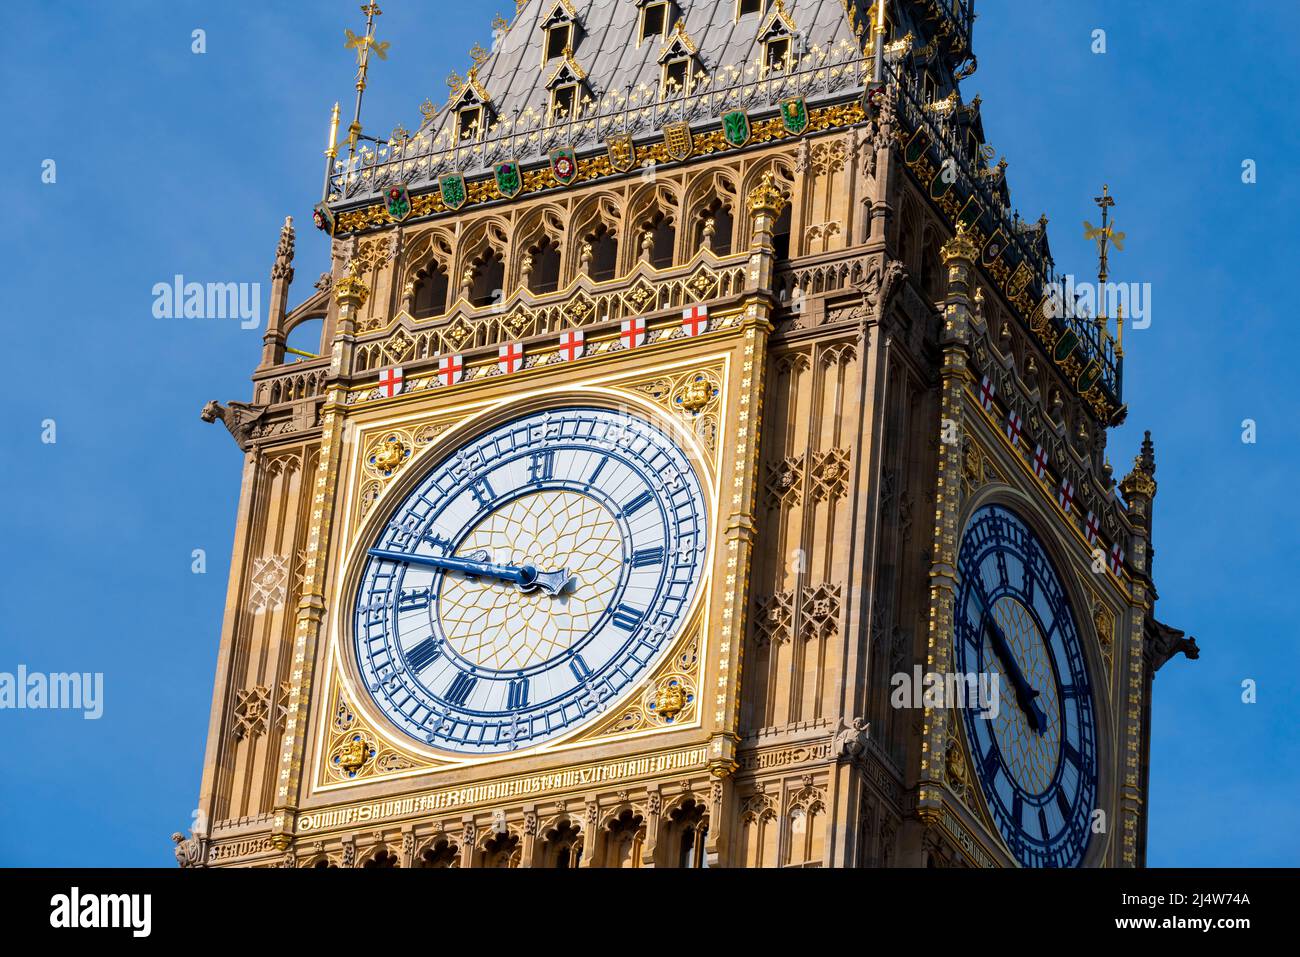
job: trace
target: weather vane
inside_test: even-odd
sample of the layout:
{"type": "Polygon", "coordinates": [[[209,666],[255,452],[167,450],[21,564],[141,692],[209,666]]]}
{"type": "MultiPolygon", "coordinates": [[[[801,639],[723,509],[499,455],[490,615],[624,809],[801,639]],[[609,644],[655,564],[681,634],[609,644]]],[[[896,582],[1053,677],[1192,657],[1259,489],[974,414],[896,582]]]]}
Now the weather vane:
{"type": "Polygon", "coordinates": [[[1099,250],[1099,292],[1104,289],[1108,276],[1108,261],[1109,247],[1113,245],[1116,251],[1124,251],[1123,243],[1127,234],[1120,232],[1116,232],[1113,225],[1109,221],[1109,210],[1116,205],[1114,199],[1108,195],[1108,185],[1103,184],[1103,194],[1094,200],[1101,210],[1101,226],[1095,227],[1088,221],[1084,221],[1084,238],[1097,242],[1099,250]]]}
{"type": "Polygon", "coordinates": [[[349,29],[345,29],[345,48],[356,50],[358,67],[356,83],[356,101],[353,121],[348,130],[348,137],[350,156],[355,154],[357,143],[361,136],[360,114],[363,96],[366,86],[371,51],[382,60],[387,59],[387,52],[390,46],[389,42],[376,40],[374,33],[375,18],[383,14],[377,3],[370,2],[360,8],[361,12],[366,15],[366,27],[363,35],[358,36],[349,29]]]}

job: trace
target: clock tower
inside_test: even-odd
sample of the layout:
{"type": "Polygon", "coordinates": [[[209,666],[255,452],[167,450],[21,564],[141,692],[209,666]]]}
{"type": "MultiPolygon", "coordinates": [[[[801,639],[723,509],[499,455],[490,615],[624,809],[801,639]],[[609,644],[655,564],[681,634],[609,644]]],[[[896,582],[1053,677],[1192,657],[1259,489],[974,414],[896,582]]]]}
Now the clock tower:
{"type": "Polygon", "coordinates": [[[182,864],[297,867],[1140,866],[1144,859],[1151,676],[1171,656],[1196,644],[1155,619],[1151,571],[1155,457],[1149,438],[1118,486],[1105,459],[1107,429],[1124,420],[1120,324],[1059,303],[1045,224],[1012,214],[1005,168],[984,141],[980,99],[965,100],[959,83],[974,71],[971,0],[718,0],[524,0],[438,106],[426,99],[417,129],[375,138],[360,123],[371,58],[390,52],[376,3],[347,42],[358,58],[355,116],[340,141],[336,106],[315,224],[332,248],[332,268],[291,308],[295,228],[287,219],[275,255],[266,337],[249,402],[208,403],[203,418],[224,423],[246,458],[197,827],[175,841],[182,864]]]}

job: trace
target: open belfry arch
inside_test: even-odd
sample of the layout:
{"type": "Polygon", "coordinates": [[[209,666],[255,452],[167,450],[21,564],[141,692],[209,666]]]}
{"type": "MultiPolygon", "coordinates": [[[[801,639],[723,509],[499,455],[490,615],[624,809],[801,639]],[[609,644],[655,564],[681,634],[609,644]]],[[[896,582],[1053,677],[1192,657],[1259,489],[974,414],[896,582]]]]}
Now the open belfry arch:
{"type": "Polygon", "coordinates": [[[246,456],[196,832],[175,838],[183,864],[304,867],[1139,866],[1144,862],[1151,677],[1167,658],[1196,644],[1155,619],[1151,537],[1155,458],[1148,440],[1118,486],[1106,458],[1107,429],[1125,419],[1118,323],[1041,308],[1056,277],[1045,225],[1011,212],[1006,163],[984,141],[980,102],[959,87],[974,70],[971,0],[669,0],[525,0],[449,83],[444,105],[425,99],[417,128],[374,137],[360,123],[371,68],[421,39],[384,36],[378,5],[364,6],[352,123],[342,130],[336,105],[315,224],[332,244],[332,268],[291,308],[295,228],[286,220],[275,255],[267,329],[250,402],[208,403],[246,456]],[[1006,680],[1004,720],[988,736],[951,702],[898,706],[896,677],[953,670],[972,655],[1006,680]],[[988,536],[1014,541],[1033,594],[970,592],[988,536]],[[602,486],[605,457],[646,486],[639,494],[602,486]],[[596,664],[602,636],[626,634],[627,648],[596,664]],[[636,518],[661,504],[675,517],[665,528],[636,518]],[[321,329],[318,348],[290,337],[311,322],[321,329]],[[478,516],[449,532],[456,501],[478,516]],[[1046,794],[1036,818],[1022,804],[1046,794]]]}

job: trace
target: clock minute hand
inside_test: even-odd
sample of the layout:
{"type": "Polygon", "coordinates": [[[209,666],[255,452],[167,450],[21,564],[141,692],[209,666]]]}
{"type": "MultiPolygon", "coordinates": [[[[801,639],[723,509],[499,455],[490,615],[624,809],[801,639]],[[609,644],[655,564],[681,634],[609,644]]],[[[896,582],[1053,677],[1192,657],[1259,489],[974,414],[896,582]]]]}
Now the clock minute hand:
{"type": "Polygon", "coordinates": [[[515,584],[525,593],[539,588],[551,595],[560,594],[576,580],[565,570],[542,572],[532,565],[512,566],[453,556],[433,556],[417,555],[372,548],[367,551],[371,556],[390,561],[424,565],[448,571],[456,571],[478,576],[494,578],[515,584]]]}
{"type": "Polygon", "coordinates": [[[1043,734],[1047,727],[1047,718],[1037,701],[1040,693],[1029,685],[1002,630],[989,614],[985,619],[986,627],[995,652],[1009,673],[1016,692],[1017,703],[1037,733],[1043,734]]]}

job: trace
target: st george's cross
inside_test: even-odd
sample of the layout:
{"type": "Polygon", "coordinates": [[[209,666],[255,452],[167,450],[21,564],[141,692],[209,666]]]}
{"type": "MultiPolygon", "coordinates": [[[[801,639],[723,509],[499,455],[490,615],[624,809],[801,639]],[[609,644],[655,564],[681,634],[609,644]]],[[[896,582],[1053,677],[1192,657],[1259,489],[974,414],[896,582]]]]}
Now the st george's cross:
{"type": "Polygon", "coordinates": [[[1068,478],[1062,478],[1061,484],[1058,493],[1058,500],[1064,512],[1070,513],[1072,509],[1073,500],[1075,488],[1068,478]]]}
{"type": "Polygon", "coordinates": [[[1022,430],[1022,421],[1020,416],[1013,410],[1009,411],[1006,423],[1006,432],[1013,446],[1018,446],[1022,430]]]}
{"type": "Polygon", "coordinates": [[[980,388],[979,399],[981,406],[987,411],[992,408],[993,400],[996,391],[996,387],[988,375],[985,375],[982,380],[980,388]]]}
{"type": "Polygon", "coordinates": [[[442,385],[449,386],[459,383],[463,376],[464,369],[463,356],[458,354],[440,357],[438,367],[438,377],[442,385]]]}
{"type": "Polygon", "coordinates": [[[709,322],[707,305],[695,305],[683,311],[682,316],[683,328],[687,336],[694,337],[708,331],[709,322]]]}
{"type": "Polygon", "coordinates": [[[1048,456],[1046,451],[1042,445],[1037,445],[1033,454],[1033,471],[1038,478],[1045,481],[1048,476],[1048,456]]]}
{"type": "Polygon", "coordinates": [[[563,361],[573,361],[582,357],[585,351],[585,336],[581,330],[567,330],[560,336],[559,353],[563,361]]]}
{"type": "Polygon", "coordinates": [[[403,371],[401,367],[384,368],[380,373],[379,378],[380,388],[386,398],[390,398],[400,394],[403,390],[404,382],[403,371]]]}
{"type": "Polygon", "coordinates": [[[1090,511],[1087,514],[1085,524],[1085,535],[1087,542],[1091,545],[1096,544],[1099,537],[1099,520],[1094,512],[1090,511]]]}
{"type": "Polygon", "coordinates": [[[1110,565],[1112,572],[1118,576],[1122,569],[1125,558],[1125,553],[1119,542],[1115,542],[1110,552],[1110,565]]]}
{"type": "Polygon", "coordinates": [[[630,350],[643,345],[646,339],[646,321],[642,316],[622,321],[621,325],[620,336],[625,348],[630,350]]]}
{"type": "Polygon", "coordinates": [[[501,372],[505,374],[511,374],[522,368],[524,360],[524,350],[522,344],[518,342],[508,342],[499,346],[498,355],[498,364],[501,372]]]}

